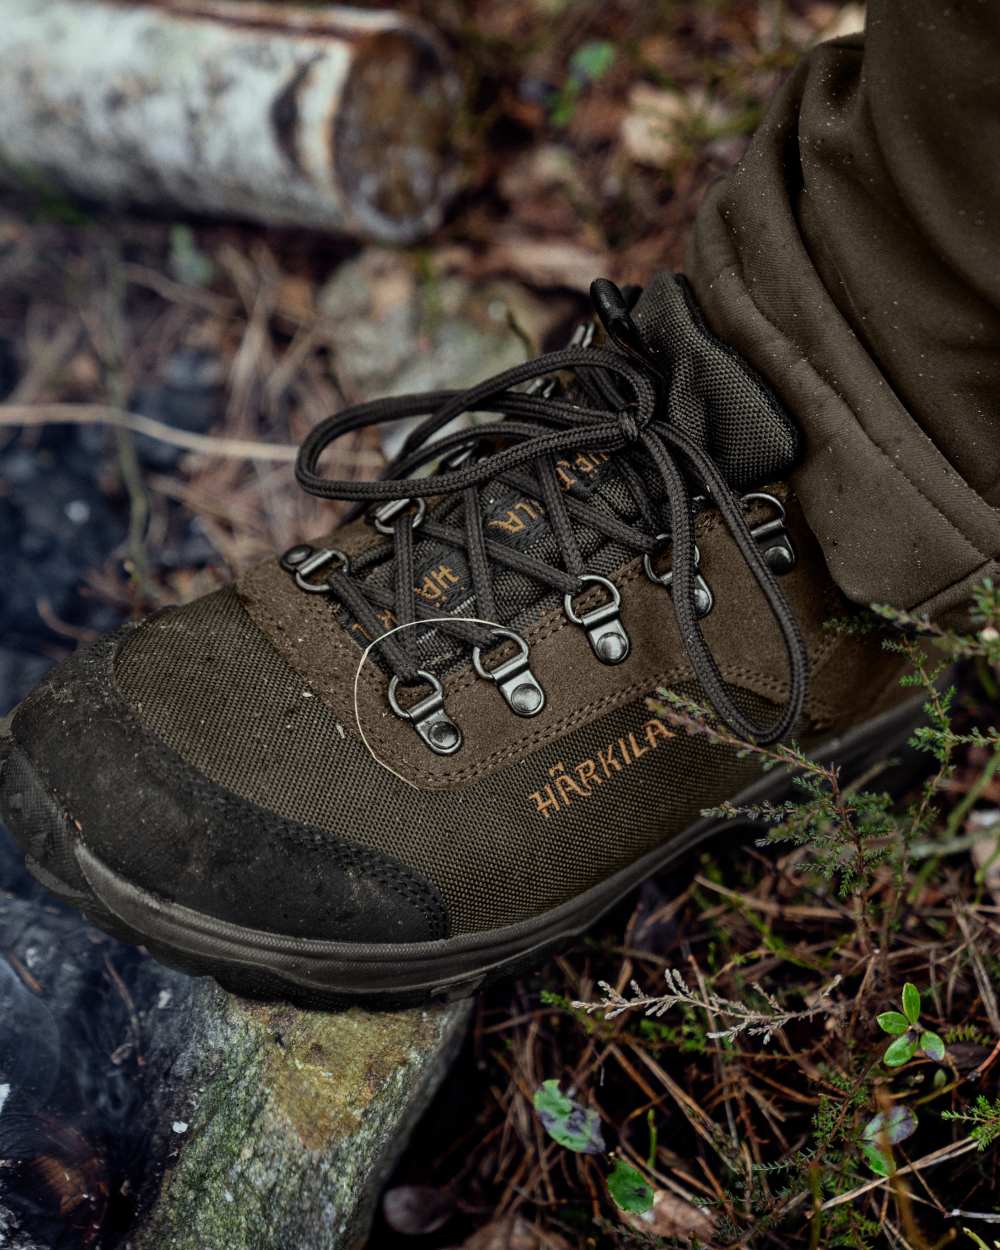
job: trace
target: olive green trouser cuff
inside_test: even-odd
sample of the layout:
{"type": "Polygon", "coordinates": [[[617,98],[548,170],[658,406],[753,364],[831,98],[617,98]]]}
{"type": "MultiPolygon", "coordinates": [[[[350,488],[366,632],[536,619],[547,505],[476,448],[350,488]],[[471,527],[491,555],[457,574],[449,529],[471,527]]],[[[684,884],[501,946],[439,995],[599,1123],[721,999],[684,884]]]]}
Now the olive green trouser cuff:
{"type": "Polygon", "coordinates": [[[774,99],[740,166],[709,192],[696,222],[686,266],[709,323],[753,362],[801,423],[805,453],[792,481],[834,578],[856,603],[886,602],[938,616],[967,603],[973,584],[1000,571],[1000,5],[978,0],[943,7],[935,0],[871,0],[866,34],[821,45],[806,56],[774,99]]]}

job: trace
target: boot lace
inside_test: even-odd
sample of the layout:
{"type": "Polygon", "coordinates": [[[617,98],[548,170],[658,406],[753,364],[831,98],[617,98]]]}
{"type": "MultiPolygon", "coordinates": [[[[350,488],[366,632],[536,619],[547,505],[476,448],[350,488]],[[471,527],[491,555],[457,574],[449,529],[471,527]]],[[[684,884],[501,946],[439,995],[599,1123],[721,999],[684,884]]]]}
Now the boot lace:
{"type": "Polygon", "coordinates": [[[589,570],[576,535],[581,526],[642,556],[648,577],[668,587],[684,650],[708,700],[722,721],[740,737],[764,745],[787,737],[802,713],[807,683],[807,656],[797,621],[775,577],[789,562],[789,544],[767,547],[745,518],[744,499],[779,501],[757,494],[740,499],[708,452],[671,422],[661,403],[664,373],[642,343],[625,295],[612,283],[601,279],[591,287],[595,308],[607,332],[608,346],[590,347],[582,327],[571,345],[510,368],[466,390],[443,390],[375,400],[350,407],[316,426],[302,443],[295,472],[303,489],[322,499],[354,501],[353,517],[376,505],[372,519],[391,544],[393,587],[362,579],[387,553],[380,543],[351,560],[337,548],[294,547],[281,558],[301,590],[329,594],[345,606],[368,635],[379,639],[380,654],[390,673],[389,699],[394,713],[412,722],[429,748],[442,755],[461,748],[461,732],[445,711],[441,681],[421,665],[410,628],[384,636],[386,608],[401,626],[433,618],[435,628],[471,650],[476,672],[496,682],[514,714],[537,715],[545,696],[528,663],[528,645],[517,632],[443,617],[417,598],[415,567],[416,532],[465,555],[478,617],[498,622],[494,570],[512,569],[562,596],[568,618],[586,631],[596,658],[605,664],[625,661],[630,647],[615,583],[589,570]],[[789,671],[789,695],[772,724],[759,724],[736,704],[699,626],[712,604],[712,596],[700,574],[694,519],[703,506],[716,507],[771,611],[783,641],[789,671]],[[486,536],[480,493],[497,479],[538,502],[559,551],[559,564],[486,536]],[[364,427],[424,416],[377,481],[336,480],[320,475],[319,459],[337,440],[364,427]],[[576,452],[612,454],[643,526],[630,524],[561,489],[556,458],[576,452]],[[518,646],[514,658],[487,669],[483,651],[502,639],[518,646]],[[441,434],[456,418],[468,413],[493,414],[500,419],[441,434]],[[670,573],[655,573],[652,560],[669,543],[672,549],[670,573]],[[420,687],[423,697],[403,707],[399,688],[420,687]],[[569,373],[575,378],[574,394],[569,398],[555,377],[569,373]]]}

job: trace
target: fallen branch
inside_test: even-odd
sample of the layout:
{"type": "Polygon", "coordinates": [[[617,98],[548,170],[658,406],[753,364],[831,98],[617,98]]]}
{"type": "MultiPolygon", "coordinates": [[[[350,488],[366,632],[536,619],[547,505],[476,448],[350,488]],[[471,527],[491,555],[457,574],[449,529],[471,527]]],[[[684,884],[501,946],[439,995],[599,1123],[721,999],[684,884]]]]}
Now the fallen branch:
{"type": "Polygon", "coordinates": [[[203,435],[177,429],[155,419],[112,406],[89,404],[52,403],[35,405],[0,405],[0,427],[63,424],[85,425],[100,424],[131,430],[188,451],[209,456],[265,461],[294,462],[298,453],[297,445],[271,444],[249,440],[203,435]]]}

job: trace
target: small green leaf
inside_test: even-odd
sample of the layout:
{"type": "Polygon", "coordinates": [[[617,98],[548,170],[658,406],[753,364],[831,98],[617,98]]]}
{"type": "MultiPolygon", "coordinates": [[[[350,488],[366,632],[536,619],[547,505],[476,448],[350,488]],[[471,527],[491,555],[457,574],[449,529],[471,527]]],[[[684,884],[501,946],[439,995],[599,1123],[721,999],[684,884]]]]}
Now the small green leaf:
{"type": "Polygon", "coordinates": [[[215,265],[209,256],[199,248],[193,232],[187,224],[175,224],[170,231],[170,250],[168,260],[168,266],[173,277],[183,284],[196,287],[209,287],[215,276],[215,265]]]}
{"type": "Polygon", "coordinates": [[[918,1122],[916,1114],[909,1108],[900,1104],[895,1104],[885,1113],[880,1112],[868,1122],[863,1131],[863,1139],[868,1142],[876,1142],[883,1138],[893,1145],[897,1145],[915,1134],[918,1122]]]}
{"type": "Polygon", "coordinates": [[[877,1016],[877,1022],[885,1033],[896,1036],[905,1032],[909,1026],[907,1018],[899,1012],[893,1011],[887,1011],[877,1016]]]}
{"type": "Polygon", "coordinates": [[[653,1190],[636,1168],[619,1157],[607,1179],[608,1190],[615,1204],[622,1210],[640,1215],[652,1208],[654,1197],[653,1190]]]}
{"type": "Polygon", "coordinates": [[[558,1080],[545,1080],[534,1096],[534,1106],[544,1128],[557,1143],[574,1152],[592,1154],[603,1153],[606,1149],[601,1130],[600,1120],[596,1111],[584,1107],[560,1091],[558,1080]]]}
{"type": "Polygon", "coordinates": [[[920,1035],[919,1044],[922,1051],[929,1058],[939,1062],[945,1059],[946,1048],[942,1038],[935,1032],[927,1030],[920,1035]]]}
{"type": "Polygon", "coordinates": [[[919,990],[913,983],[908,982],[903,986],[902,997],[903,1012],[910,1024],[916,1025],[919,1019],[921,1007],[921,998],[919,990]]]}
{"type": "Polygon", "coordinates": [[[570,70],[573,75],[584,82],[596,82],[606,74],[614,62],[616,55],[615,47],[610,41],[597,40],[586,43],[577,49],[570,58],[570,70]]]}
{"type": "Polygon", "coordinates": [[[868,1144],[863,1147],[862,1152],[872,1170],[876,1175],[886,1177],[890,1176],[893,1170],[891,1162],[884,1153],[872,1144],[868,1144]]]}
{"type": "Polygon", "coordinates": [[[913,1058],[916,1048],[916,1042],[913,1034],[909,1032],[894,1039],[887,1048],[883,1056],[883,1062],[889,1067],[896,1067],[901,1066],[913,1058]]]}

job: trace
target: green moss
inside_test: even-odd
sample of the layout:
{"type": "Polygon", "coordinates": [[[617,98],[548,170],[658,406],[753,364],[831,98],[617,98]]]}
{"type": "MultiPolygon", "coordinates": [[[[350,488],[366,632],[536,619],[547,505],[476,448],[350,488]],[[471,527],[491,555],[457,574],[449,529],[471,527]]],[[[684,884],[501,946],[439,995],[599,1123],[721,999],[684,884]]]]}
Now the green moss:
{"type": "Polygon", "coordinates": [[[265,1047],[261,1075],[262,1085],[272,1094],[274,1111],[284,1117],[304,1148],[323,1151],[357,1130],[368,1107],[394,1073],[433,1046],[438,1031],[432,1014],[417,1012],[382,1013],[375,1015],[356,1009],[336,1014],[292,1012],[279,1008],[273,1011],[272,1029],[282,1040],[265,1047]]]}
{"type": "Polygon", "coordinates": [[[362,1244],[380,1185],[403,1145],[410,1128],[439,1081],[464,1028],[465,1006],[373,1015],[356,1009],[340,1013],[302,1012],[286,1006],[245,1002],[209,986],[196,997],[185,1053],[176,1065],[178,1085],[170,1114],[185,1127],[170,1137],[171,1156],[158,1195],[140,1233],[132,1238],[133,1250],[231,1250],[308,1245],[315,1250],[337,1250],[362,1244]]]}

